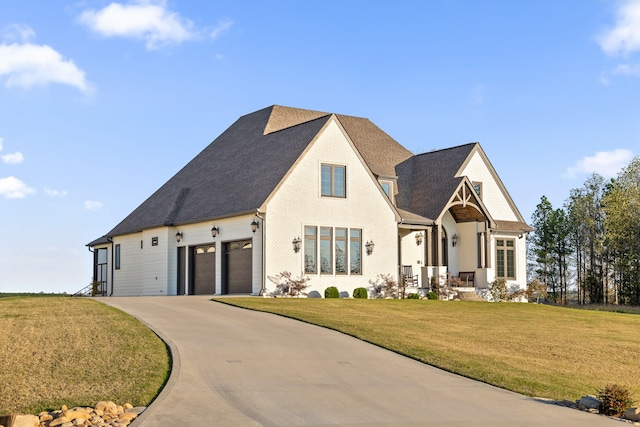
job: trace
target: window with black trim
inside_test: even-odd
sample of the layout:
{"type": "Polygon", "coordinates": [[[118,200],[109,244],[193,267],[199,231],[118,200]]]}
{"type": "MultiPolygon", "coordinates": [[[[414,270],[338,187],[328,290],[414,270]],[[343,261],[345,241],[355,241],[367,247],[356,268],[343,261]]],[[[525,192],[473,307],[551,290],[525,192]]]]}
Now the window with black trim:
{"type": "Polygon", "coordinates": [[[152,237],[151,242],[152,246],[158,246],[158,237],[152,237]]]}
{"type": "Polygon", "coordinates": [[[324,197],[329,197],[346,198],[346,166],[323,164],[321,166],[321,195],[324,197]]]}
{"type": "Polygon", "coordinates": [[[115,247],[115,256],[114,254],[115,262],[114,260],[116,270],[119,270],[121,265],[121,246],[120,244],[116,244],[115,247]]]}

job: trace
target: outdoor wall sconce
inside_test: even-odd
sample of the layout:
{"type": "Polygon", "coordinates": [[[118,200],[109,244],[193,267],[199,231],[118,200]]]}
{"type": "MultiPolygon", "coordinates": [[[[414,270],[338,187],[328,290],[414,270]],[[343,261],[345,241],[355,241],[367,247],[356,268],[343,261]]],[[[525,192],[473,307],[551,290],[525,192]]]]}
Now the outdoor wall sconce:
{"type": "Polygon", "coordinates": [[[216,225],[214,225],[211,230],[211,234],[214,239],[216,238],[219,233],[219,227],[216,225]]]}
{"type": "Polygon", "coordinates": [[[253,233],[255,233],[259,227],[259,223],[258,223],[255,218],[251,223],[251,229],[253,233]]]}
{"type": "Polygon", "coordinates": [[[423,238],[423,233],[419,233],[415,235],[416,241],[416,243],[418,246],[422,244],[423,238]]]}
{"type": "Polygon", "coordinates": [[[180,243],[182,239],[183,235],[183,233],[179,231],[178,231],[175,236],[177,243],[180,243]]]}
{"type": "Polygon", "coordinates": [[[452,245],[454,248],[457,244],[459,237],[457,234],[454,234],[452,237],[452,245]]]}
{"type": "Polygon", "coordinates": [[[365,246],[367,255],[371,255],[373,251],[375,245],[373,241],[371,240],[365,244],[365,246]]]}
{"type": "Polygon", "coordinates": [[[292,243],[294,252],[297,253],[300,251],[300,247],[301,241],[300,237],[297,237],[293,239],[292,243]]]}

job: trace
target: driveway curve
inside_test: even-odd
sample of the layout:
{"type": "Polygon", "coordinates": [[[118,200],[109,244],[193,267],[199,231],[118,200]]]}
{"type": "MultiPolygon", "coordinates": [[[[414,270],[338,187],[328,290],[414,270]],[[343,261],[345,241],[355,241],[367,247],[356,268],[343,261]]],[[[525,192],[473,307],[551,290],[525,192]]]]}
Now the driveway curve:
{"type": "Polygon", "coordinates": [[[174,360],[171,378],[159,396],[132,425],[136,427],[195,426],[475,426],[612,426],[619,421],[546,403],[443,371],[334,331],[274,315],[237,308],[210,301],[211,297],[193,296],[161,297],[111,297],[98,300],[134,316],[147,324],[170,345],[174,360]]]}

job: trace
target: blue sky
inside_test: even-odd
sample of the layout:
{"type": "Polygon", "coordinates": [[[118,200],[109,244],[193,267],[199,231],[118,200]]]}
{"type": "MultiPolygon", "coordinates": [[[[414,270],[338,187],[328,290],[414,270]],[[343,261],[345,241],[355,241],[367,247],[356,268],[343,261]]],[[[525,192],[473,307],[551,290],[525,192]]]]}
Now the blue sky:
{"type": "Polygon", "coordinates": [[[84,245],[107,232],[242,115],[276,104],[369,118],[407,148],[416,153],[479,141],[527,221],[543,194],[557,207],[594,171],[611,178],[640,153],[640,1],[574,0],[321,1],[112,1],[0,0],[0,291],[76,291],[90,282],[92,257],[84,245]]]}

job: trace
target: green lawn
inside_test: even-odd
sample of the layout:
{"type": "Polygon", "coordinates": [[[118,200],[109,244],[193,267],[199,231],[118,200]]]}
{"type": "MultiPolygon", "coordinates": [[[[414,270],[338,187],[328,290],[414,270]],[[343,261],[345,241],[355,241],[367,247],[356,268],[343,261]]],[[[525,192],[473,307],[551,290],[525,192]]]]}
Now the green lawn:
{"type": "Polygon", "coordinates": [[[424,362],[468,377],[531,396],[574,400],[586,394],[593,394],[608,384],[618,384],[628,387],[638,400],[640,393],[640,315],[609,312],[580,310],[532,304],[468,302],[450,302],[423,300],[393,300],[224,298],[217,301],[251,309],[275,313],[334,329],[424,362]]]}
{"type": "Polygon", "coordinates": [[[169,355],[164,343],[142,323],[120,311],[90,299],[55,296],[3,296],[0,300],[0,415],[15,413],[37,413],[46,409],[59,409],[64,403],[68,406],[91,406],[101,400],[111,400],[119,404],[148,405],[161,389],[169,373],[169,355]]]}

